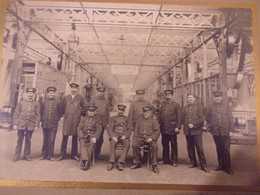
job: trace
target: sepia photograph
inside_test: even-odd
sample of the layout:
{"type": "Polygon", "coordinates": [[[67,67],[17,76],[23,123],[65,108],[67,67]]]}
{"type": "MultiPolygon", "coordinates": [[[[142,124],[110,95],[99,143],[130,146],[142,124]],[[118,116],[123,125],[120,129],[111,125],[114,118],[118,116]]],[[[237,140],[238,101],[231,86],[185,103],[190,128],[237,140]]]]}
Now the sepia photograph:
{"type": "Polygon", "coordinates": [[[259,189],[259,154],[257,140],[257,124],[255,78],[256,59],[254,25],[255,13],[250,6],[220,6],[173,3],[168,1],[154,2],[108,1],[7,1],[3,19],[0,87],[1,91],[0,102],[0,168],[1,181],[26,182],[38,182],[36,186],[64,187],[72,185],[77,187],[105,185],[118,189],[152,188],[159,190],[161,185],[163,189],[186,189],[190,189],[194,186],[204,186],[207,191],[212,185],[215,190],[221,187],[225,189],[259,189]]]}

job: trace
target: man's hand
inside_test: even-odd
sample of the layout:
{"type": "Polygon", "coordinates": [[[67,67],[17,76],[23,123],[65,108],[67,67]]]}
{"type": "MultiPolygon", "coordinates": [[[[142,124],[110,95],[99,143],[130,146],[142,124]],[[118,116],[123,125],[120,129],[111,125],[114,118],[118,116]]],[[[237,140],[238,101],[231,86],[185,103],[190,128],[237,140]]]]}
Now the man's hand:
{"type": "Polygon", "coordinates": [[[16,126],[15,124],[13,127],[14,130],[17,130],[18,128],[17,124],[16,126]]]}
{"type": "Polygon", "coordinates": [[[190,129],[194,127],[194,125],[190,123],[189,125],[188,123],[188,126],[190,129]]]}
{"type": "Polygon", "coordinates": [[[179,133],[180,131],[180,129],[179,128],[175,128],[175,133],[179,133]]]}
{"type": "Polygon", "coordinates": [[[116,137],[112,137],[112,141],[113,140],[116,142],[118,142],[118,138],[116,137]]]}
{"type": "Polygon", "coordinates": [[[124,135],[120,138],[123,140],[127,139],[126,138],[126,136],[124,135]]]}
{"type": "Polygon", "coordinates": [[[38,127],[34,127],[34,131],[37,131],[38,129],[38,127]]]}
{"type": "Polygon", "coordinates": [[[96,143],[96,138],[94,137],[91,138],[92,143],[96,143]]]}
{"type": "Polygon", "coordinates": [[[152,142],[152,138],[148,138],[146,141],[149,143],[150,142],[152,142]]]}

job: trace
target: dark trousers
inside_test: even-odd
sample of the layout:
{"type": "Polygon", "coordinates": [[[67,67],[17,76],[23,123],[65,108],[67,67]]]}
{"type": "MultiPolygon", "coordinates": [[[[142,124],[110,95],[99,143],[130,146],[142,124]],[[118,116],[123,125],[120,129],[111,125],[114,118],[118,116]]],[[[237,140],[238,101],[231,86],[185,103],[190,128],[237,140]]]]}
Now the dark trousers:
{"type": "Polygon", "coordinates": [[[96,147],[96,143],[94,143],[90,141],[89,141],[86,139],[80,139],[80,146],[81,154],[80,161],[86,160],[89,161],[92,159],[93,155],[94,152],[96,147]]]}
{"type": "Polygon", "coordinates": [[[187,148],[188,154],[190,160],[193,165],[197,165],[195,149],[195,147],[198,155],[200,165],[203,169],[204,166],[206,166],[206,161],[203,149],[202,142],[202,135],[186,135],[187,148]]]}
{"type": "Polygon", "coordinates": [[[216,136],[214,135],[213,137],[215,142],[217,153],[218,160],[219,166],[219,167],[223,168],[227,170],[231,170],[231,166],[230,151],[230,137],[228,136],[216,136]]]}
{"type": "MultiPolygon", "coordinates": [[[[146,140],[142,138],[137,138],[137,140],[134,140],[133,144],[132,144],[134,160],[134,164],[141,164],[141,154],[140,147],[148,142],[144,141],[146,140]]],[[[157,141],[152,141],[148,143],[149,145],[152,149],[151,153],[152,157],[152,165],[157,165],[157,161],[158,151],[157,141]]]]}
{"type": "Polygon", "coordinates": [[[162,134],[162,138],[163,154],[163,161],[166,162],[170,162],[169,155],[169,142],[171,145],[171,161],[173,162],[177,162],[178,156],[177,138],[177,135],[174,135],[162,134]]]}
{"type": "Polygon", "coordinates": [[[99,138],[100,139],[97,139],[96,145],[95,156],[99,156],[101,152],[101,148],[104,141],[103,139],[104,131],[105,128],[102,126],[102,130],[101,135],[99,138]]]}
{"type": "MultiPolygon", "coordinates": [[[[122,148],[123,146],[118,162],[125,163],[126,157],[130,147],[130,140],[128,139],[121,141],[123,145],[122,148]]],[[[112,139],[110,142],[110,157],[109,162],[115,162],[115,157],[117,142],[116,142],[112,139]]]]}
{"type": "MultiPolygon", "coordinates": [[[[71,155],[72,157],[77,155],[78,153],[78,148],[77,135],[73,135],[72,138],[72,142],[71,155]]],[[[66,155],[67,145],[68,137],[70,136],[63,135],[61,149],[60,153],[63,157],[64,156],[66,155]]]]}
{"type": "Polygon", "coordinates": [[[34,131],[32,130],[30,130],[30,131],[26,129],[24,130],[19,129],[17,132],[17,134],[18,138],[15,152],[15,156],[16,158],[20,158],[21,154],[22,146],[24,138],[25,136],[25,142],[24,153],[24,157],[28,157],[30,156],[31,148],[31,138],[34,131]]]}
{"type": "Polygon", "coordinates": [[[55,141],[57,130],[57,128],[43,128],[43,141],[42,152],[42,156],[46,158],[53,158],[54,154],[54,149],[55,141]]]}

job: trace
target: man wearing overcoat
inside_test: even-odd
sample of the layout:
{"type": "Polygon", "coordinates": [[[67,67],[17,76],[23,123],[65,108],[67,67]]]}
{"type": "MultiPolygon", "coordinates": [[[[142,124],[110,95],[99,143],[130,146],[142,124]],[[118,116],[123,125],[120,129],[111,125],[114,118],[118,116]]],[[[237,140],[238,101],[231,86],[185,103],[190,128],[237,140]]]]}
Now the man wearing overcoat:
{"type": "Polygon", "coordinates": [[[180,105],[173,100],[173,91],[171,90],[165,90],[164,93],[166,98],[166,102],[162,105],[159,116],[161,135],[162,133],[162,137],[163,155],[162,154],[163,160],[161,163],[168,164],[172,164],[173,168],[177,166],[178,153],[177,142],[177,134],[179,133],[181,125],[181,109],[180,105]],[[169,154],[169,142],[171,145],[171,159],[170,161],[169,154]]]}
{"type": "Polygon", "coordinates": [[[225,170],[228,174],[233,175],[233,172],[231,167],[230,150],[230,138],[229,136],[230,132],[234,130],[234,125],[233,116],[228,104],[224,103],[223,100],[223,96],[222,98],[223,93],[220,91],[215,91],[213,92],[214,98],[214,103],[210,105],[206,108],[206,111],[205,118],[208,124],[216,146],[218,162],[218,166],[214,170],[216,171],[225,170]]]}
{"type": "Polygon", "coordinates": [[[26,91],[26,97],[25,99],[20,101],[17,106],[14,113],[13,120],[13,126],[14,130],[18,130],[17,133],[18,138],[15,153],[13,160],[13,162],[19,161],[20,160],[23,141],[25,136],[25,138],[24,157],[23,155],[24,160],[31,161],[30,157],[31,147],[31,138],[34,131],[38,129],[40,121],[40,106],[39,102],[35,101],[34,97],[36,90],[35,88],[27,88],[26,91]]]}
{"type": "Polygon", "coordinates": [[[54,161],[54,151],[55,141],[58,125],[59,120],[62,115],[62,105],[60,100],[55,98],[56,87],[49,87],[46,89],[47,93],[47,99],[43,100],[41,103],[41,123],[43,130],[43,141],[42,152],[42,156],[41,160],[47,159],[51,161],[54,161]]]}
{"type": "Polygon", "coordinates": [[[63,98],[62,103],[63,111],[64,115],[63,130],[63,134],[61,147],[60,156],[58,159],[60,161],[64,159],[66,155],[67,143],[69,135],[73,137],[72,138],[71,159],[77,160],[78,161],[79,160],[78,156],[78,152],[77,131],[77,127],[80,121],[81,114],[81,110],[83,107],[85,103],[84,99],[81,95],[77,94],[79,86],[77,83],[71,83],[70,86],[71,94],[68,95],[63,98]]]}
{"type": "Polygon", "coordinates": [[[129,121],[127,116],[123,115],[126,108],[126,106],[122,104],[117,104],[118,110],[118,114],[115,116],[111,117],[109,121],[108,132],[110,143],[110,155],[109,164],[107,168],[108,172],[114,168],[115,160],[115,155],[117,144],[122,144],[122,151],[120,155],[120,157],[116,166],[119,171],[123,171],[127,154],[130,147],[130,140],[131,130],[131,125],[129,121]]]}
{"type": "Polygon", "coordinates": [[[202,107],[199,103],[195,103],[195,95],[191,93],[187,94],[187,99],[188,105],[185,106],[182,111],[182,123],[184,126],[184,134],[186,138],[187,146],[187,150],[190,161],[190,166],[189,164],[188,168],[198,167],[197,163],[195,149],[196,149],[199,159],[200,165],[202,170],[206,172],[210,172],[207,168],[206,161],[203,149],[202,140],[202,129],[204,121],[204,117],[202,107]]]}

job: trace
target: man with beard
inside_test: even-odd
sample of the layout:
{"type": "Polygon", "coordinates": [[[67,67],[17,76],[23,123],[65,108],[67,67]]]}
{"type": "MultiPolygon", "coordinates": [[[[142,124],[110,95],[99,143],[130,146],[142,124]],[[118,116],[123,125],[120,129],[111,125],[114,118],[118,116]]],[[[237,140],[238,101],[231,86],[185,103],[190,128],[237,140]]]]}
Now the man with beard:
{"type": "Polygon", "coordinates": [[[107,168],[108,172],[114,168],[116,148],[117,144],[122,144],[122,151],[120,155],[120,157],[116,166],[119,171],[123,171],[127,154],[130,147],[130,146],[131,124],[129,123],[128,118],[128,117],[124,115],[124,113],[126,106],[121,104],[117,104],[118,109],[118,113],[117,115],[110,118],[109,123],[108,133],[110,142],[110,155],[109,164],[107,168]]]}
{"type": "Polygon", "coordinates": [[[160,162],[160,164],[164,163],[165,164],[172,164],[173,168],[177,166],[178,153],[177,142],[177,133],[178,135],[180,130],[181,124],[181,109],[180,105],[173,100],[173,91],[171,90],[165,90],[164,92],[166,100],[166,101],[162,106],[159,116],[160,128],[162,136],[163,156],[162,162],[160,162]],[[169,141],[171,145],[171,160],[170,162],[169,153],[169,141]]]}
{"type": "Polygon", "coordinates": [[[57,89],[54,87],[49,87],[46,89],[47,93],[47,99],[41,102],[41,117],[43,132],[43,138],[42,155],[41,160],[47,159],[51,161],[54,161],[54,149],[55,141],[58,125],[59,120],[62,115],[62,108],[61,101],[55,98],[55,93],[57,89]]]}
{"type": "Polygon", "coordinates": [[[60,161],[64,159],[66,155],[67,143],[69,135],[73,137],[72,138],[71,159],[78,161],[79,160],[78,155],[77,129],[78,123],[79,125],[81,115],[81,111],[84,106],[85,101],[83,97],[81,95],[77,94],[79,86],[77,83],[72,83],[71,82],[70,87],[71,94],[64,97],[63,101],[62,99],[62,104],[64,116],[63,131],[63,135],[61,147],[60,156],[58,159],[60,161]]]}
{"type": "Polygon", "coordinates": [[[77,129],[80,145],[81,152],[80,163],[80,169],[84,170],[88,170],[90,167],[90,161],[92,157],[93,159],[93,155],[96,145],[96,143],[100,136],[102,131],[102,127],[100,119],[96,116],[96,111],[97,107],[95,106],[89,106],[85,109],[87,110],[86,116],[82,117],[81,118],[80,122],[77,129]]]}
{"type": "Polygon", "coordinates": [[[213,91],[214,99],[214,103],[208,106],[206,110],[205,118],[208,124],[216,146],[218,161],[219,165],[214,170],[216,171],[225,170],[228,174],[233,175],[233,172],[231,167],[230,152],[230,138],[229,136],[230,132],[234,130],[234,124],[233,117],[231,111],[229,107],[226,103],[223,102],[222,92],[220,91],[215,91],[214,93],[213,91]]]}
{"type": "Polygon", "coordinates": [[[95,158],[99,160],[103,160],[103,158],[101,155],[100,157],[101,149],[104,139],[103,141],[104,130],[107,128],[109,117],[110,119],[110,109],[108,100],[105,97],[106,88],[104,87],[98,87],[97,90],[97,97],[96,97],[90,101],[89,105],[93,105],[97,107],[96,114],[100,119],[101,121],[102,126],[102,130],[101,135],[97,141],[95,153],[95,158]]]}
{"type": "Polygon", "coordinates": [[[27,88],[26,91],[26,99],[20,101],[17,106],[14,113],[13,120],[13,124],[14,124],[13,128],[14,130],[18,130],[17,133],[18,138],[15,153],[13,160],[13,162],[16,162],[20,160],[21,153],[23,141],[25,136],[25,141],[24,154],[23,158],[27,161],[31,161],[30,157],[31,147],[31,138],[34,131],[38,129],[40,121],[40,104],[34,100],[34,97],[36,90],[35,88],[27,88]]]}
{"type": "Polygon", "coordinates": [[[184,134],[186,138],[187,146],[187,151],[191,162],[189,166],[187,167],[189,168],[198,167],[197,163],[195,149],[196,148],[199,159],[200,165],[202,170],[206,172],[210,172],[207,168],[206,161],[204,154],[202,143],[202,129],[204,121],[204,117],[202,108],[200,104],[196,104],[195,102],[195,98],[194,94],[188,93],[187,98],[188,105],[183,108],[182,115],[182,123],[184,126],[184,134]]]}

